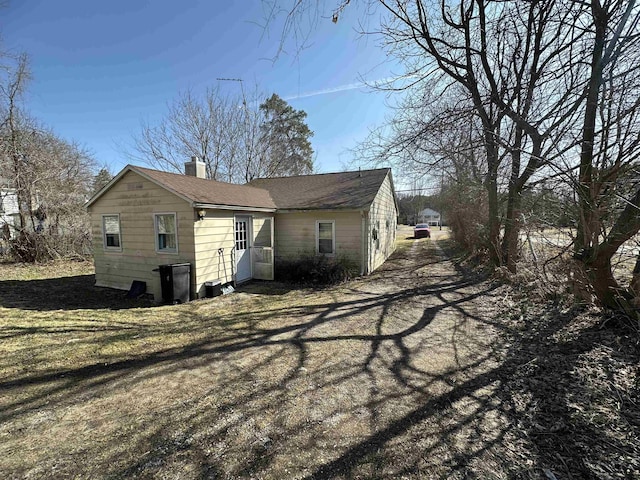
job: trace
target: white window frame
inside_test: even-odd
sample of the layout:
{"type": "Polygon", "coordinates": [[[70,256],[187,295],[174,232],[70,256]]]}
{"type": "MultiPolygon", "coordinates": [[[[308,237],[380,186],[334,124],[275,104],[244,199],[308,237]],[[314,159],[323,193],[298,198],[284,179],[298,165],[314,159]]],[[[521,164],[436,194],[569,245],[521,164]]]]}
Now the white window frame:
{"type": "Polygon", "coordinates": [[[105,251],[118,252],[122,252],[122,231],[120,218],[120,214],[114,214],[105,214],[101,215],[101,223],[103,239],[103,248],[105,251]],[[107,246],[107,233],[105,227],[105,217],[117,217],[118,223],[118,240],[119,246],[107,246]]]}
{"type": "Polygon", "coordinates": [[[155,249],[156,253],[165,254],[178,254],[179,250],[178,236],[178,218],[176,212],[154,212],[153,217],[154,229],[154,233],[155,249]],[[175,248],[170,248],[160,249],[159,241],[159,237],[158,224],[157,220],[159,216],[166,216],[171,214],[174,218],[175,230],[175,248]]]}
{"type": "Polygon", "coordinates": [[[336,252],[336,237],[335,220],[316,220],[315,231],[315,246],[316,254],[328,256],[335,256],[336,252]],[[332,253],[321,253],[319,249],[319,225],[322,223],[330,223],[332,226],[332,253]]]}

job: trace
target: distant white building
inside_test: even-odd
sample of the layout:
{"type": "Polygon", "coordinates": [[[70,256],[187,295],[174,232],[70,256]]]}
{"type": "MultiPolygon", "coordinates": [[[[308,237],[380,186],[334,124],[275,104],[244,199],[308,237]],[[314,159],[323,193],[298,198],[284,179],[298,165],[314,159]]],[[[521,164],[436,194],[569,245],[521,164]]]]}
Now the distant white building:
{"type": "Polygon", "coordinates": [[[419,212],[417,218],[417,223],[425,223],[431,226],[437,226],[441,225],[441,217],[440,213],[436,211],[429,208],[425,208],[425,209],[419,212]]]}
{"type": "Polygon", "coordinates": [[[4,187],[0,187],[0,241],[7,240],[6,235],[14,236],[15,228],[19,218],[19,211],[17,195],[14,189],[4,187]]]}

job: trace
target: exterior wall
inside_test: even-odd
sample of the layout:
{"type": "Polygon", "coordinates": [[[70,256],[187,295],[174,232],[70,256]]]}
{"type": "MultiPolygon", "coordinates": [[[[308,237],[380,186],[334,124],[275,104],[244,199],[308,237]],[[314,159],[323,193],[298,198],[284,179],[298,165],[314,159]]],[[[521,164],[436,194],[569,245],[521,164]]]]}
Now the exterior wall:
{"type": "Polygon", "coordinates": [[[315,228],[317,220],[335,220],[335,247],[337,256],[345,255],[352,259],[361,269],[362,263],[362,214],[358,211],[341,212],[337,211],[309,211],[305,212],[277,213],[275,217],[275,260],[292,259],[304,254],[315,254],[316,244],[315,228]]]}
{"type": "Polygon", "coordinates": [[[395,249],[397,222],[397,212],[392,185],[388,174],[383,183],[370,208],[368,222],[368,271],[369,273],[381,266],[395,249]]]}
{"type": "Polygon", "coordinates": [[[224,210],[207,210],[205,218],[194,223],[194,235],[196,264],[194,276],[194,290],[199,298],[205,295],[205,281],[219,281],[223,284],[235,281],[235,258],[233,252],[235,245],[235,237],[234,233],[235,225],[234,216],[239,215],[252,217],[251,225],[250,246],[254,244],[257,236],[260,235],[259,240],[264,241],[263,237],[264,233],[261,229],[265,218],[272,217],[272,214],[267,214],[247,212],[236,212],[224,210]]]}
{"type": "Polygon", "coordinates": [[[195,261],[194,240],[194,211],[189,203],[133,172],[128,172],[90,207],[96,276],[96,285],[128,290],[133,280],[145,281],[147,285],[147,293],[153,294],[156,300],[161,299],[160,275],[152,270],[162,264],[181,263],[192,263],[192,292],[194,288],[195,278],[193,273],[195,261]],[[154,220],[153,213],[176,213],[178,246],[177,253],[156,253],[154,220]],[[105,251],[103,243],[102,216],[108,214],[120,214],[121,252],[105,251]]]}
{"type": "Polygon", "coordinates": [[[195,271],[195,290],[200,298],[204,296],[204,282],[218,280],[223,284],[233,281],[233,276],[235,272],[235,266],[233,262],[234,234],[234,215],[233,211],[215,210],[207,210],[205,219],[195,222],[194,229],[195,253],[197,259],[195,271]]]}

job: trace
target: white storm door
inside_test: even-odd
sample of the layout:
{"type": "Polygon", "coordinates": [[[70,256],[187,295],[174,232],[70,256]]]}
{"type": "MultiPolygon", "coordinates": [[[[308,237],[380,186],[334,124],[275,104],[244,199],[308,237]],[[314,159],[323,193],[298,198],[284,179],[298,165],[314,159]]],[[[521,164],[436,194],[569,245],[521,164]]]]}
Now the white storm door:
{"type": "Polygon", "coordinates": [[[242,282],[251,279],[251,269],[250,240],[249,224],[250,226],[250,217],[246,216],[235,216],[235,241],[236,263],[236,282],[242,282]]]}
{"type": "Polygon", "coordinates": [[[273,239],[273,218],[253,218],[253,244],[251,249],[253,258],[253,278],[260,280],[274,280],[273,239]]]}

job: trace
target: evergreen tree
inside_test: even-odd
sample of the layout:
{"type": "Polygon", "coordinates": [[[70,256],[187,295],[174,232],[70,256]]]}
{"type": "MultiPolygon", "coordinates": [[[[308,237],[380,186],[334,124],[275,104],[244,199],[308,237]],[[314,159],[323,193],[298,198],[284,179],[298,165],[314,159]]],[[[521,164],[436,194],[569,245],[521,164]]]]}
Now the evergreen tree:
{"type": "Polygon", "coordinates": [[[110,182],[113,177],[109,170],[103,167],[99,171],[94,177],[93,182],[92,189],[92,193],[94,194],[101,190],[105,186],[110,182]]]}
{"type": "Polygon", "coordinates": [[[309,174],[313,172],[313,151],[309,138],[314,135],[305,122],[307,114],[302,110],[296,110],[276,94],[274,94],[259,106],[264,119],[260,127],[262,141],[266,148],[264,171],[260,172],[260,176],[279,176],[309,174]]]}

